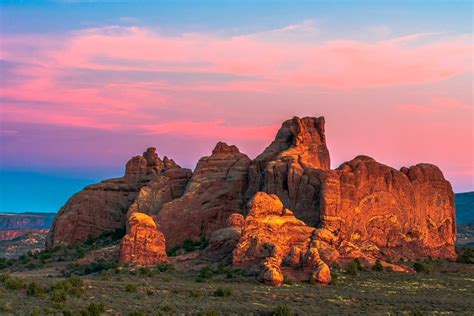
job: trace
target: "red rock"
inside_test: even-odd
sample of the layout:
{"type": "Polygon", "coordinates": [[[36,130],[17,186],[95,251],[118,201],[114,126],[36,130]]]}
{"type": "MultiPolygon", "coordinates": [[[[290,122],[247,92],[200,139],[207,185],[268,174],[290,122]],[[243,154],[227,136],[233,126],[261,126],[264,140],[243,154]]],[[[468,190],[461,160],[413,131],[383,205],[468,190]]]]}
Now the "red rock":
{"type": "Polygon", "coordinates": [[[134,213],[129,217],[127,225],[127,233],[123,238],[121,242],[119,260],[119,265],[128,264],[143,266],[149,266],[168,262],[166,251],[166,244],[164,236],[158,229],[152,217],[142,213],[134,213]]]}
{"type": "Polygon", "coordinates": [[[231,213],[243,213],[243,195],[247,187],[248,177],[248,170],[251,160],[234,146],[229,146],[224,143],[218,143],[210,156],[201,158],[187,186],[183,196],[168,203],[164,204],[156,216],[161,229],[165,235],[169,247],[182,243],[187,239],[198,240],[203,237],[208,238],[215,231],[227,226],[226,221],[231,213]]]}
{"type": "Polygon", "coordinates": [[[292,209],[297,217],[310,225],[315,226],[319,220],[318,207],[316,202],[319,189],[319,181],[313,174],[315,169],[321,169],[326,170],[330,168],[330,158],[326,143],[324,128],[324,117],[316,118],[308,117],[302,118],[294,117],[293,119],[285,121],[277,134],[275,139],[269,147],[253,161],[249,171],[249,187],[246,197],[251,198],[256,192],[261,191],[277,195],[288,209],[292,209]]]}
{"type": "Polygon", "coordinates": [[[161,174],[141,188],[138,194],[128,211],[128,214],[139,212],[154,216],[159,212],[164,204],[180,197],[184,194],[187,185],[192,175],[191,170],[177,167],[167,163],[167,159],[165,158],[165,164],[169,169],[163,170],[161,174]]]}
{"type": "Polygon", "coordinates": [[[284,207],[277,195],[269,195],[259,191],[249,203],[249,213],[245,220],[245,225],[240,239],[233,253],[233,265],[259,271],[258,279],[268,285],[278,286],[283,283],[284,276],[291,276],[290,269],[282,270],[282,264],[300,272],[307,281],[313,274],[315,281],[325,283],[331,282],[330,272],[328,267],[320,258],[316,248],[311,248],[312,238],[315,229],[296,219],[292,212],[284,207]]]}
{"type": "Polygon", "coordinates": [[[321,183],[320,197],[321,201],[321,226],[333,234],[331,243],[344,256],[358,257],[362,254],[383,258],[388,257],[393,259],[431,257],[454,258],[455,224],[454,195],[449,182],[445,180],[440,170],[433,165],[422,164],[399,171],[379,163],[367,156],[358,156],[352,161],[342,164],[337,170],[321,172],[319,176],[321,183]]]}
{"type": "MultiPolygon", "coordinates": [[[[91,185],[74,195],[59,211],[54,221],[47,239],[47,246],[50,247],[54,245],[84,242],[89,236],[96,237],[106,232],[125,228],[128,209],[142,187],[158,176],[157,172],[164,172],[167,176],[171,173],[179,173],[179,171],[168,171],[155,152],[155,148],[150,148],[141,156],[133,157],[127,164],[124,177],[106,180],[100,183],[91,185]]],[[[166,159],[167,168],[181,169],[173,161],[166,159]]],[[[171,183],[170,188],[175,188],[171,183]]]]}
{"type": "Polygon", "coordinates": [[[236,213],[232,213],[227,220],[227,226],[230,227],[243,228],[245,224],[245,219],[242,214],[236,213]]]}

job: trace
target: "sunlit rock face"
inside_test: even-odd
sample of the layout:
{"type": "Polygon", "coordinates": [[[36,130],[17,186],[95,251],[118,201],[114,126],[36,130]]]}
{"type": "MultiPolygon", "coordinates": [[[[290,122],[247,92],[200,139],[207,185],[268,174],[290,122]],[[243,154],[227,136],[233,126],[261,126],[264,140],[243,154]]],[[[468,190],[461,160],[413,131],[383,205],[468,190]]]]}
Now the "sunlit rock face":
{"type": "Polygon", "coordinates": [[[119,265],[128,264],[142,266],[149,266],[168,262],[166,251],[166,244],[164,235],[159,230],[153,218],[145,214],[136,212],[128,217],[127,226],[127,233],[123,238],[120,246],[119,265]]]}
{"type": "Polygon", "coordinates": [[[278,197],[259,191],[249,202],[249,213],[245,220],[241,237],[233,253],[233,266],[242,267],[257,271],[259,280],[266,284],[274,286],[281,286],[285,277],[309,280],[313,277],[315,281],[323,283],[331,283],[331,278],[329,267],[320,259],[317,248],[312,247],[312,238],[315,228],[309,226],[296,218],[290,210],[286,209],[278,197]]]}
{"type": "Polygon", "coordinates": [[[336,247],[340,252],[357,257],[361,254],[372,254],[378,257],[389,257],[393,259],[429,257],[455,258],[454,246],[456,233],[455,220],[454,195],[450,183],[444,179],[442,172],[435,165],[421,164],[408,168],[403,168],[399,171],[377,162],[370,157],[359,156],[354,159],[341,165],[337,170],[319,172],[319,178],[321,183],[320,200],[321,227],[325,229],[327,243],[336,247]]]}
{"type": "MultiPolygon", "coordinates": [[[[174,169],[183,170],[171,160],[165,157],[163,161],[157,156],[155,148],[149,148],[140,156],[136,156],[128,161],[124,177],[106,180],[100,183],[88,186],[71,198],[59,211],[54,221],[47,240],[47,246],[84,242],[89,236],[96,237],[106,232],[125,228],[128,210],[142,188],[151,181],[159,177],[163,173],[168,174],[174,172],[167,170],[174,169]]],[[[190,171],[181,171],[186,174],[184,178],[190,178],[190,171]]]]}
{"type": "Polygon", "coordinates": [[[326,264],[341,264],[358,257],[370,265],[377,259],[421,258],[428,257],[455,258],[454,246],[456,234],[454,196],[451,186],[437,166],[422,164],[398,170],[382,164],[369,157],[359,156],[331,171],[323,117],[295,117],[284,122],[275,139],[265,151],[252,161],[236,147],[219,141],[211,155],[200,159],[194,172],[180,167],[170,158],[159,159],[154,148],[149,148],[140,156],[133,157],[127,164],[124,177],[105,181],[88,187],[71,198],[56,216],[47,245],[82,242],[90,235],[94,237],[115,229],[124,229],[128,220],[138,213],[149,215],[164,235],[168,248],[182,243],[187,239],[207,239],[211,242],[208,251],[203,253],[213,260],[226,260],[230,257],[235,265],[248,267],[258,272],[262,282],[279,286],[285,276],[327,283],[330,276],[326,264]]]}
{"type": "Polygon", "coordinates": [[[244,199],[243,194],[247,188],[248,178],[248,169],[251,161],[246,155],[241,153],[236,146],[230,146],[221,142],[216,145],[211,155],[200,159],[182,197],[165,204],[158,213],[156,217],[162,230],[166,237],[168,246],[172,246],[183,242],[187,239],[209,238],[212,232],[227,226],[226,221],[231,213],[243,213],[244,199]]]}
{"type": "Polygon", "coordinates": [[[249,188],[245,197],[251,198],[256,192],[261,191],[277,195],[286,207],[293,210],[298,218],[310,225],[316,225],[319,220],[318,192],[320,184],[318,178],[314,176],[315,170],[328,170],[330,166],[330,158],[327,146],[324,127],[325,123],[324,117],[309,117],[301,118],[295,117],[284,122],[278,132],[274,141],[253,161],[249,171],[249,188]]]}

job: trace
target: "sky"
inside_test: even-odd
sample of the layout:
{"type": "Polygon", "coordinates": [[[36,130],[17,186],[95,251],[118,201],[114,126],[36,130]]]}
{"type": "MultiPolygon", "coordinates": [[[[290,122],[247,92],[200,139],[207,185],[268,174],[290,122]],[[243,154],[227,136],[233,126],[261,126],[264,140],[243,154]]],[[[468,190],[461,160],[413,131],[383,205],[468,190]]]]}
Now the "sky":
{"type": "Polygon", "coordinates": [[[0,3],[0,212],[57,211],[71,195],[87,185],[109,177],[122,176],[127,159],[155,146],[160,156],[168,156],[184,167],[193,168],[200,157],[209,155],[218,140],[237,145],[241,151],[254,158],[270,143],[282,122],[294,116],[324,116],[332,169],[362,153],[395,168],[426,162],[438,165],[456,192],[474,191],[473,80],[472,1],[6,1],[0,3]]]}

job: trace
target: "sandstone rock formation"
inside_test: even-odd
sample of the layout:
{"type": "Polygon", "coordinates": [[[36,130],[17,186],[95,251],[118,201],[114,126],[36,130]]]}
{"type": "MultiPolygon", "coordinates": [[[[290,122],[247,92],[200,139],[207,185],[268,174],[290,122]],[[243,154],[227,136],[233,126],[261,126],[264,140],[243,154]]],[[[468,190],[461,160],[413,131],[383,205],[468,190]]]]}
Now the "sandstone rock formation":
{"type": "Polygon", "coordinates": [[[181,169],[171,160],[167,159],[163,161],[157,156],[155,148],[149,148],[140,156],[134,157],[126,164],[125,177],[106,180],[100,183],[91,185],[73,196],[61,209],[55,219],[47,240],[47,246],[82,242],[90,236],[95,237],[107,232],[125,228],[125,224],[127,211],[139,192],[140,188],[169,169],[181,169]]]}
{"type": "Polygon", "coordinates": [[[440,170],[435,165],[421,164],[408,168],[403,168],[399,171],[379,163],[370,157],[359,156],[352,160],[343,164],[337,170],[320,172],[319,177],[321,184],[320,196],[321,232],[321,247],[327,248],[334,247],[341,253],[347,256],[358,257],[369,254],[382,258],[389,257],[393,259],[429,257],[454,258],[455,225],[454,195],[450,184],[444,178],[440,170]]]}
{"type": "MultiPolygon", "coordinates": [[[[71,198],[58,214],[50,234],[48,245],[79,242],[107,231],[124,228],[127,220],[135,222],[137,216],[148,215],[165,237],[167,247],[172,247],[189,239],[207,238],[210,245],[198,255],[220,262],[228,262],[231,258],[234,265],[254,270],[263,282],[279,286],[285,277],[327,283],[332,280],[327,264],[344,264],[358,257],[364,264],[371,265],[378,259],[421,258],[430,256],[451,259],[455,256],[454,247],[456,237],[455,212],[452,188],[439,169],[431,164],[421,164],[399,170],[386,166],[366,156],[359,156],[331,171],[324,129],[324,118],[294,118],[284,122],[271,145],[253,161],[233,146],[218,142],[211,156],[201,158],[194,172],[180,167],[170,158],[159,159],[154,148],[149,148],[143,155],[134,157],[127,163],[125,177],[105,181],[88,187],[71,198]]],[[[147,248],[131,241],[127,234],[128,257],[148,252],[147,248]]],[[[407,271],[403,267],[393,266],[396,271],[407,271]]],[[[129,225],[129,233],[135,225],[129,225]]],[[[140,238],[147,243],[148,238],[140,238]]]]}
{"type": "Polygon", "coordinates": [[[168,262],[166,251],[165,237],[159,230],[153,218],[145,214],[136,212],[131,215],[128,219],[127,226],[127,233],[123,238],[120,246],[119,265],[128,264],[143,266],[149,266],[168,262]]]}
{"type": "Polygon", "coordinates": [[[239,267],[245,267],[249,269],[258,271],[258,278],[267,285],[278,286],[282,284],[285,276],[292,278],[299,274],[299,278],[307,279],[312,278],[317,282],[330,283],[331,279],[329,268],[320,258],[316,248],[311,247],[312,238],[315,228],[309,226],[296,218],[291,211],[285,208],[279,198],[275,195],[269,195],[259,191],[249,203],[249,213],[245,220],[245,225],[240,239],[233,253],[233,265],[239,267]],[[292,270],[298,270],[295,274],[292,270]]]}
{"type": "Polygon", "coordinates": [[[247,188],[248,178],[248,170],[251,160],[244,154],[240,153],[237,147],[228,145],[222,142],[217,144],[211,156],[201,158],[190,180],[183,196],[163,205],[156,217],[161,229],[167,238],[167,245],[171,247],[188,239],[198,240],[202,237],[207,238],[216,230],[226,227],[226,221],[231,213],[242,213],[244,203],[243,194],[247,188]]]}
{"type": "Polygon", "coordinates": [[[317,195],[319,187],[318,179],[314,175],[314,171],[318,169],[326,170],[330,168],[330,158],[326,143],[324,124],[324,117],[315,118],[311,117],[300,118],[294,117],[293,119],[285,121],[270,146],[252,162],[249,172],[249,188],[245,196],[249,199],[257,192],[261,191],[277,195],[288,208],[293,210],[298,218],[313,226],[317,224],[319,220],[317,195]]]}

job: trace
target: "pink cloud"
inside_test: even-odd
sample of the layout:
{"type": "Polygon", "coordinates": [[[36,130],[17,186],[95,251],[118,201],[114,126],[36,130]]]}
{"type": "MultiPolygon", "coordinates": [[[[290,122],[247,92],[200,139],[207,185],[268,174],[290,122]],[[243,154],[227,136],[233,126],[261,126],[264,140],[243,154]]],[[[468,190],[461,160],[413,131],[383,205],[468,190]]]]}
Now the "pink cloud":
{"type": "Polygon", "coordinates": [[[233,126],[225,126],[223,120],[219,120],[215,121],[196,122],[190,121],[175,121],[151,125],[142,126],[146,130],[145,134],[159,135],[162,134],[176,134],[198,138],[202,137],[207,138],[212,138],[221,137],[224,141],[247,140],[268,140],[273,137],[280,126],[278,125],[273,125],[254,127],[249,127],[241,126],[237,127],[233,126]]]}
{"type": "Polygon", "coordinates": [[[421,113],[443,113],[448,111],[457,110],[473,110],[473,106],[454,98],[439,97],[430,99],[426,104],[403,104],[398,107],[401,111],[421,113]]]}
{"type": "MultiPolygon", "coordinates": [[[[271,140],[281,121],[295,115],[323,115],[327,117],[328,138],[334,166],[363,152],[392,165],[407,157],[404,164],[428,161],[438,163],[454,178],[457,174],[472,175],[472,157],[463,153],[472,147],[472,76],[472,45],[470,36],[433,33],[410,34],[381,41],[371,42],[344,39],[322,40],[315,22],[308,21],[267,32],[228,37],[205,34],[186,34],[166,36],[145,28],[116,26],[83,30],[60,37],[51,36],[2,37],[1,59],[17,64],[12,71],[19,79],[0,88],[2,123],[11,123],[7,130],[16,130],[16,124],[28,123],[92,129],[100,129],[99,134],[116,133],[114,141],[124,134],[139,140],[168,139],[167,134],[182,139],[202,140],[206,145],[218,140],[236,143],[253,154],[260,153],[271,140]],[[426,112],[444,115],[429,115],[430,120],[424,120],[426,112]],[[443,148],[437,145],[441,139],[443,148]]],[[[176,147],[177,158],[188,159],[181,144],[167,145],[176,147]]],[[[104,142],[93,144],[97,153],[103,150],[104,142]]],[[[193,155],[208,154],[210,147],[193,155]]]]}

